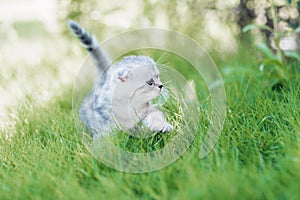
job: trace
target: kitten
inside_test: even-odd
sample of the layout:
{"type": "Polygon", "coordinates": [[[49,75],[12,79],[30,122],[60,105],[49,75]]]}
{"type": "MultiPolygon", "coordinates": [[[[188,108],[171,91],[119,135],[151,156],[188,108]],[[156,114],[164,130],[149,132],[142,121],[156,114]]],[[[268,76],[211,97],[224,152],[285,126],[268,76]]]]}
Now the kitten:
{"type": "Polygon", "coordinates": [[[79,111],[80,117],[85,124],[92,132],[95,139],[100,135],[105,135],[111,133],[116,126],[123,127],[128,129],[133,128],[136,123],[141,121],[152,131],[156,131],[165,132],[170,131],[174,128],[166,121],[164,114],[154,105],[150,102],[154,99],[161,93],[163,86],[159,78],[159,71],[154,60],[147,56],[127,56],[120,61],[110,66],[112,62],[108,55],[102,50],[94,36],[92,36],[81,27],[75,21],[69,21],[68,24],[70,29],[79,39],[86,49],[90,52],[99,71],[102,72],[102,77],[100,78],[91,92],[84,100],[79,111]]]}

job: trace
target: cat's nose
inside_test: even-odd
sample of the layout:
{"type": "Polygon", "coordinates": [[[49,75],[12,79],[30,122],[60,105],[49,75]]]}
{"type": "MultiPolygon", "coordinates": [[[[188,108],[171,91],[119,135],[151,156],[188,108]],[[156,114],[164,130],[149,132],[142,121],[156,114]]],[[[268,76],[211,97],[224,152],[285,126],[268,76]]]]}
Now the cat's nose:
{"type": "Polygon", "coordinates": [[[162,89],[163,85],[161,85],[157,86],[161,89],[162,89]]]}

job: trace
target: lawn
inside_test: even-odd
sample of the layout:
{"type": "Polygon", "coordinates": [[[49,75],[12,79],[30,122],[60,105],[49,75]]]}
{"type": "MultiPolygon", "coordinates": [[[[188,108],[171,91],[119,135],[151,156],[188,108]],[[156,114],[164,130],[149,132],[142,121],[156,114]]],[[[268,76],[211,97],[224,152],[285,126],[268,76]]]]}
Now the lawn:
{"type": "MultiPolygon", "coordinates": [[[[134,174],[117,171],[106,166],[92,156],[86,148],[77,132],[73,119],[72,100],[72,84],[67,84],[62,88],[45,103],[41,103],[29,94],[14,108],[14,126],[2,129],[0,144],[0,199],[201,199],[300,199],[300,146],[300,111],[299,107],[300,93],[300,81],[299,64],[291,60],[288,70],[291,78],[285,82],[283,87],[278,89],[271,88],[268,75],[258,69],[257,51],[242,49],[236,54],[223,59],[219,58],[217,54],[213,54],[224,80],[227,100],[226,118],[223,131],[214,149],[203,159],[199,159],[199,148],[201,144],[201,136],[206,129],[207,124],[205,120],[200,122],[196,137],[189,149],[175,162],[160,170],[148,173],[134,174]]],[[[127,136],[127,150],[131,145],[146,145],[127,136]]],[[[54,70],[56,66],[48,61],[44,61],[43,66],[44,70],[54,70]]],[[[57,74],[53,72],[53,80],[57,78],[57,74]]],[[[169,136],[164,134],[163,140],[167,140],[169,136]]]]}

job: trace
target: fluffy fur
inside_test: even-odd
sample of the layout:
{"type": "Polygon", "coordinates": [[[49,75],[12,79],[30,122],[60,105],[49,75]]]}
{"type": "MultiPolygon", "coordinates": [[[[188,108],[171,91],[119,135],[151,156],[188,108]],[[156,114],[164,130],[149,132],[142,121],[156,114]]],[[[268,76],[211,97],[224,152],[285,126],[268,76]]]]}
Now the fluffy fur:
{"type": "Polygon", "coordinates": [[[129,56],[114,64],[110,67],[108,67],[112,62],[107,54],[102,50],[94,36],[92,36],[76,23],[72,21],[69,21],[70,30],[78,37],[83,45],[91,54],[98,69],[102,72],[102,76],[96,84],[90,95],[86,97],[82,104],[79,112],[82,120],[89,129],[92,130],[94,139],[99,135],[104,135],[112,132],[112,129],[117,126],[129,129],[133,127],[140,119],[150,130],[164,132],[174,129],[165,119],[164,115],[151,101],[159,95],[163,88],[163,86],[159,78],[159,71],[154,60],[146,56],[129,56]]]}

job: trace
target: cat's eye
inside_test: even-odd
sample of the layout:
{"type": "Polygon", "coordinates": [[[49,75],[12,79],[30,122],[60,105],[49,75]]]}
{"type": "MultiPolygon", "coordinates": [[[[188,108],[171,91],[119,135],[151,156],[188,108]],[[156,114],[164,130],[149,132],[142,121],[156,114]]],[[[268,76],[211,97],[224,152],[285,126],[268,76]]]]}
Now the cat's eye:
{"type": "Polygon", "coordinates": [[[151,86],[154,84],[154,80],[152,79],[148,81],[147,80],[147,84],[151,86]]]}

